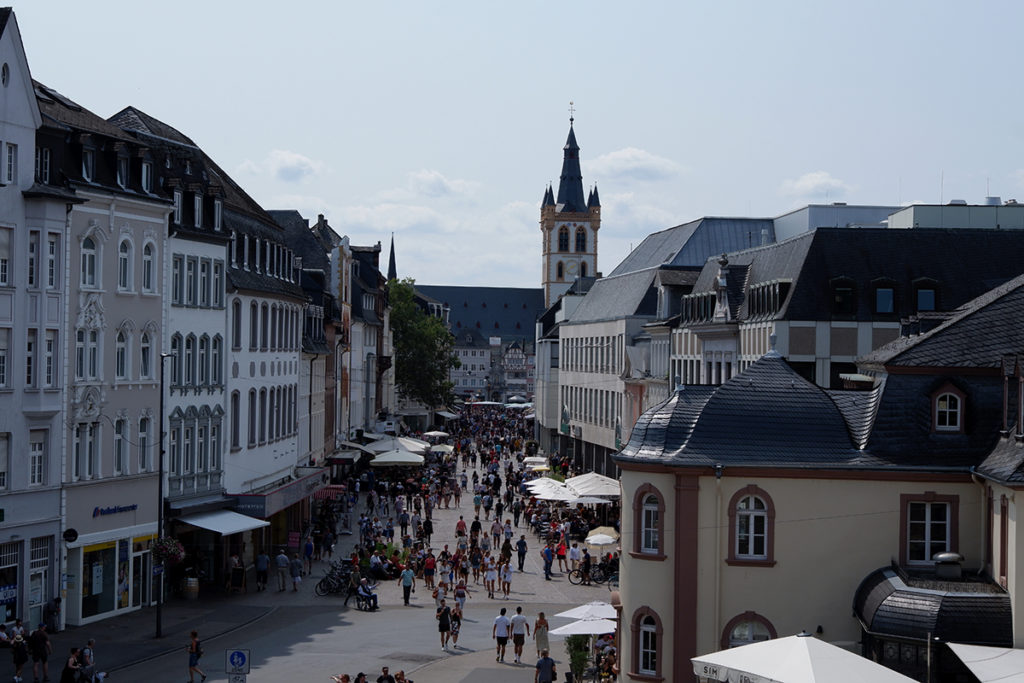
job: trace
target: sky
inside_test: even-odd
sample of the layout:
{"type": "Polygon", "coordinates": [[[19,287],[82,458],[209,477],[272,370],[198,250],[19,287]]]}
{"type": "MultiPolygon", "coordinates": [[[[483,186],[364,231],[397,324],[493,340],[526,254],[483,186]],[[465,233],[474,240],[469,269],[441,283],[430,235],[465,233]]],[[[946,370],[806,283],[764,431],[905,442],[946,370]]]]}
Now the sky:
{"type": "Polygon", "coordinates": [[[187,134],[266,209],[296,209],[313,222],[320,213],[354,244],[395,243],[399,275],[424,284],[539,287],[541,274],[540,204],[546,183],[558,183],[572,100],[585,187],[598,186],[602,203],[598,270],[608,273],[648,234],[703,216],[775,216],[808,203],[908,204],[1024,197],[1024,175],[1020,36],[1024,2],[823,1],[507,2],[440,0],[429,2],[176,0],[172,3],[63,0],[17,0],[15,9],[33,77],[106,118],[131,104],[187,134]]]}

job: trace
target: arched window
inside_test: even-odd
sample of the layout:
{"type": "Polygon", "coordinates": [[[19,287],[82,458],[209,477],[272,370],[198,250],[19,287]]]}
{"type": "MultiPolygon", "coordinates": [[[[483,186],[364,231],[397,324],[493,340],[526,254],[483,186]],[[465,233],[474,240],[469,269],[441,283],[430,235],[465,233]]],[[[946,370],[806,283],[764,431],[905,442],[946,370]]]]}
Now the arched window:
{"type": "Polygon", "coordinates": [[[221,335],[215,335],[211,342],[210,377],[210,384],[217,386],[223,386],[223,341],[221,335]]]}
{"type": "Polygon", "coordinates": [[[220,421],[215,421],[211,424],[210,431],[210,444],[209,467],[209,471],[214,472],[220,470],[221,455],[220,428],[220,421]]]}
{"type": "Polygon", "coordinates": [[[198,353],[198,361],[197,384],[200,386],[208,386],[209,380],[210,341],[208,335],[202,335],[199,340],[198,353]]]}
{"type": "Polygon", "coordinates": [[[265,443],[267,438],[267,389],[261,389],[259,396],[259,443],[265,443]]]}
{"type": "Polygon", "coordinates": [[[171,339],[171,381],[172,385],[180,386],[182,383],[182,337],[178,334],[174,334],[171,339]]]}
{"type": "Polygon", "coordinates": [[[127,438],[126,429],[126,421],[123,419],[117,419],[114,424],[114,440],[113,463],[113,475],[127,474],[126,461],[126,442],[127,438]]]}
{"type": "Polygon", "coordinates": [[[250,307],[250,327],[249,350],[252,351],[257,349],[258,345],[259,317],[259,309],[256,302],[251,302],[250,307]]]}
{"type": "Polygon", "coordinates": [[[264,303],[261,307],[261,327],[260,346],[261,350],[267,350],[269,339],[269,310],[268,305],[264,303]]]}
{"type": "Polygon", "coordinates": [[[149,418],[141,418],[139,422],[138,443],[138,472],[144,472],[148,471],[149,467],[150,423],[149,418]]]}
{"type": "Polygon", "coordinates": [[[777,631],[768,619],[752,611],[748,611],[733,618],[728,623],[723,631],[720,643],[721,649],[726,649],[777,638],[777,631]]]}
{"type": "Polygon", "coordinates": [[[587,238],[586,229],[582,227],[577,227],[575,235],[575,251],[578,253],[587,252],[587,238]]]}
{"type": "Polygon", "coordinates": [[[153,244],[148,243],[144,246],[143,255],[142,288],[144,292],[150,293],[155,290],[154,269],[154,254],[155,250],[153,244]]]}
{"type": "Polygon", "coordinates": [[[152,379],[152,345],[150,336],[148,332],[144,332],[141,337],[140,344],[140,379],[152,379]]]}
{"type": "Polygon", "coordinates": [[[115,344],[115,370],[116,378],[122,380],[127,379],[127,370],[128,366],[127,353],[127,346],[124,332],[117,332],[115,344]]]}
{"type": "Polygon", "coordinates": [[[558,261],[556,265],[556,279],[560,281],[564,279],[564,265],[562,261],[558,261]]]}
{"type": "Polygon", "coordinates": [[[196,472],[202,473],[207,471],[208,437],[209,433],[207,425],[202,425],[198,427],[197,438],[197,451],[196,472]]]}
{"type": "Polygon", "coordinates": [[[947,433],[962,433],[964,429],[964,414],[966,394],[954,385],[948,382],[932,394],[933,431],[947,433]]]}
{"type": "Polygon", "coordinates": [[[775,511],[773,502],[766,492],[753,484],[734,493],[729,506],[730,528],[730,543],[727,563],[748,566],[774,566],[774,527],[775,511]]]}
{"type": "Polygon", "coordinates": [[[270,337],[269,348],[275,351],[277,350],[278,340],[278,329],[279,307],[276,305],[271,306],[270,329],[270,337]]]}
{"type": "Polygon", "coordinates": [[[118,289],[124,291],[130,290],[132,282],[131,263],[131,246],[128,240],[123,240],[120,244],[118,250],[118,289]]]}
{"type": "Polygon", "coordinates": [[[587,263],[585,260],[580,263],[580,277],[587,277],[588,274],[587,263]]]}
{"type": "Polygon", "coordinates": [[[235,298],[232,302],[232,348],[236,350],[241,350],[242,319],[241,321],[242,310],[241,301],[235,298]]]}
{"type": "Polygon", "coordinates": [[[183,384],[186,386],[193,386],[195,383],[195,358],[196,340],[194,335],[189,335],[185,340],[184,350],[183,373],[183,384]]]}
{"type": "Polygon", "coordinates": [[[569,252],[569,228],[563,225],[559,230],[558,237],[558,252],[569,252]]]}
{"type": "Polygon", "coordinates": [[[230,407],[231,449],[240,449],[240,395],[238,391],[234,391],[231,395],[231,400],[230,407]]]}
{"type": "Polygon", "coordinates": [[[651,484],[647,483],[639,487],[634,494],[632,507],[633,519],[634,541],[631,556],[642,559],[664,559],[664,517],[665,509],[664,498],[658,489],[651,484]]]}
{"type": "Polygon", "coordinates": [[[81,285],[84,287],[96,287],[96,282],[97,249],[95,242],[91,237],[87,237],[82,243],[81,252],[81,285]]]}
{"type": "Polygon", "coordinates": [[[249,393],[248,420],[248,445],[252,446],[256,444],[257,440],[257,398],[255,389],[250,389],[249,393]]]}
{"type": "Polygon", "coordinates": [[[633,645],[631,674],[661,678],[663,646],[663,627],[659,615],[648,607],[644,606],[636,610],[630,625],[633,645]]]}
{"type": "Polygon", "coordinates": [[[280,413],[280,408],[276,399],[278,394],[276,388],[270,388],[268,399],[269,407],[268,411],[269,419],[269,423],[267,426],[268,438],[271,442],[276,438],[277,434],[275,427],[280,413]]]}
{"type": "Polygon", "coordinates": [[[183,464],[181,474],[190,473],[194,471],[195,455],[195,429],[192,424],[188,424],[183,431],[183,464]]]}

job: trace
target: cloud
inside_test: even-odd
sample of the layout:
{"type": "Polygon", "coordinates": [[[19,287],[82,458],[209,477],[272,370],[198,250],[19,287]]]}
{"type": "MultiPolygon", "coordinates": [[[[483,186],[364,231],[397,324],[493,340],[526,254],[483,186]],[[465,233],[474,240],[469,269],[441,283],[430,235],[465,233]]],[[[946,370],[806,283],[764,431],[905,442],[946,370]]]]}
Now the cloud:
{"type": "Polygon", "coordinates": [[[248,160],[243,161],[238,167],[241,172],[253,175],[269,175],[278,180],[285,182],[298,182],[310,177],[324,170],[324,164],[296,152],[285,150],[272,150],[263,161],[255,162],[248,160]]]}
{"type": "Polygon", "coordinates": [[[628,147],[598,157],[592,161],[583,163],[587,174],[605,178],[630,179],[644,181],[666,180],[677,175],[682,171],[682,166],[671,160],[654,155],[644,150],[632,147],[628,147]]]}
{"type": "Polygon", "coordinates": [[[405,186],[383,191],[376,196],[379,201],[406,202],[424,199],[443,199],[447,198],[456,199],[472,196],[480,186],[479,182],[459,179],[449,179],[439,171],[431,169],[422,169],[408,174],[405,186]]]}
{"type": "Polygon", "coordinates": [[[834,177],[826,171],[817,171],[804,174],[796,179],[783,180],[781,190],[783,194],[803,197],[808,196],[821,195],[827,192],[835,196],[840,196],[852,188],[843,181],[834,177]]]}

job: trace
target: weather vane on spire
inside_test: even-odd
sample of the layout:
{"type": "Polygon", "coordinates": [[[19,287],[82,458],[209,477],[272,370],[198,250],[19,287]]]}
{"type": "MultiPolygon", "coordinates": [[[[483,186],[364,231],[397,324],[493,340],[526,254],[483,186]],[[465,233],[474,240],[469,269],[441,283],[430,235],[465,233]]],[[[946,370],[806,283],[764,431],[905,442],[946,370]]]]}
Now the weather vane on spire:
{"type": "Polygon", "coordinates": [[[571,125],[574,121],[574,102],[571,100],[569,104],[570,120],[571,125]]]}

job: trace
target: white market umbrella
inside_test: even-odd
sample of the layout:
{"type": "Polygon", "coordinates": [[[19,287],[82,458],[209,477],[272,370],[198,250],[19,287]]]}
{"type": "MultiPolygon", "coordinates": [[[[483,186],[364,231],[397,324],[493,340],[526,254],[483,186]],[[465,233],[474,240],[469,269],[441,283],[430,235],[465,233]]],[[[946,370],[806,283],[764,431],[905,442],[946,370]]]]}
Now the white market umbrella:
{"type": "Polygon", "coordinates": [[[529,456],[523,459],[523,463],[528,466],[535,465],[545,465],[548,463],[548,459],[546,457],[538,456],[529,456]]]}
{"type": "Polygon", "coordinates": [[[603,498],[599,498],[591,496],[582,496],[577,498],[574,498],[568,501],[572,504],[610,504],[611,501],[603,498]]]}
{"type": "Polygon", "coordinates": [[[430,451],[433,453],[442,454],[449,454],[454,451],[454,447],[449,445],[441,444],[430,447],[430,451]]]}
{"type": "Polygon", "coordinates": [[[617,544],[617,539],[607,534],[592,534],[585,539],[585,542],[589,545],[600,546],[617,544]]]}
{"type": "Polygon", "coordinates": [[[527,399],[524,397],[518,395],[514,395],[508,399],[508,403],[515,403],[519,404],[526,403],[527,399]]]}
{"type": "Polygon", "coordinates": [[[447,432],[434,430],[435,431],[430,431],[423,433],[423,436],[433,438],[442,438],[450,436],[447,432]]]}
{"type": "Polygon", "coordinates": [[[429,450],[430,444],[426,442],[406,437],[392,437],[367,445],[367,448],[376,453],[381,453],[398,449],[416,453],[424,453],[429,450]]]}
{"type": "Polygon", "coordinates": [[[425,457],[402,449],[395,449],[378,455],[368,464],[375,467],[398,466],[423,466],[425,457]]]}
{"type": "Polygon", "coordinates": [[[861,683],[868,681],[875,683],[908,683],[913,680],[863,657],[808,635],[802,635],[757,642],[692,658],[694,673],[711,681],[735,683],[742,681],[752,683],[861,683]]]}
{"type": "Polygon", "coordinates": [[[551,470],[551,467],[547,465],[535,465],[530,468],[532,472],[546,472],[551,470]]]}
{"type": "Polygon", "coordinates": [[[946,644],[981,683],[997,682],[1002,683],[1024,683],[1024,650],[1020,649],[960,644],[955,643],[946,644]]]}
{"type": "Polygon", "coordinates": [[[602,601],[593,601],[554,615],[556,617],[575,619],[614,619],[617,615],[615,608],[609,603],[602,601]]]}
{"type": "Polygon", "coordinates": [[[574,498],[573,494],[567,491],[562,491],[555,489],[542,489],[534,493],[535,497],[540,500],[563,502],[568,502],[574,498]]]}
{"type": "Polygon", "coordinates": [[[595,635],[614,632],[617,627],[616,622],[605,618],[589,618],[572,622],[564,626],[551,630],[549,633],[553,635],[595,635]]]}
{"type": "Polygon", "coordinates": [[[570,478],[564,483],[579,495],[596,496],[618,496],[622,493],[618,480],[592,472],[586,474],[570,478]]]}
{"type": "Polygon", "coordinates": [[[492,401],[477,401],[466,403],[466,405],[471,407],[474,406],[503,406],[503,404],[498,402],[492,401]]]}

